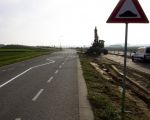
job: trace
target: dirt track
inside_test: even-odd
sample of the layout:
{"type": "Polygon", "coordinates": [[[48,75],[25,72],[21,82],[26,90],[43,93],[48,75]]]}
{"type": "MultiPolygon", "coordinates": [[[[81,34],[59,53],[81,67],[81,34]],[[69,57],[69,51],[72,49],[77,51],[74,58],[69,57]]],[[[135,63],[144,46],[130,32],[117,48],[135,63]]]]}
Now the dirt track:
{"type": "MultiPolygon", "coordinates": [[[[150,62],[144,63],[140,61],[132,62],[132,60],[131,59],[127,59],[127,66],[131,67],[135,69],[139,70],[148,74],[150,74],[150,62]]],[[[110,54],[103,56],[105,57],[121,64],[125,63],[124,62],[124,57],[115,55],[111,55],[110,54]]]]}

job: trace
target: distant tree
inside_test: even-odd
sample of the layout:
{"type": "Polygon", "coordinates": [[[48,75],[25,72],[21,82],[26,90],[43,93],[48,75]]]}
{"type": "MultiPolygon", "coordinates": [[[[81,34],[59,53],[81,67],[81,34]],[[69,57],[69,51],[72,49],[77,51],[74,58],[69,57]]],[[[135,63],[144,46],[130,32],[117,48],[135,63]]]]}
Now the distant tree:
{"type": "Polygon", "coordinates": [[[97,33],[97,29],[95,26],[94,35],[94,42],[93,42],[91,47],[87,50],[87,54],[91,56],[98,56],[102,54],[100,53],[106,54],[109,52],[105,49],[104,48],[104,42],[106,41],[102,40],[99,40],[99,38],[97,33]]]}

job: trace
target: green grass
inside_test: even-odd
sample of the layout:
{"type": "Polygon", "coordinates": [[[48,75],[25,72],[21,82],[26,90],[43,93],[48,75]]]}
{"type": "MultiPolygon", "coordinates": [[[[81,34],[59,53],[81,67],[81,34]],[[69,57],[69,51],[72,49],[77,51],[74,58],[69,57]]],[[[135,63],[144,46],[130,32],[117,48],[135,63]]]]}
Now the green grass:
{"type": "Polygon", "coordinates": [[[111,87],[109,86],[108,81],[104,80],[102,76],[101,77],[90,64],[91,59],[88,59],[87,57],[80,55],[80,59],[82,66],[84,78],[85,78],[88,89],[88,98],[92,106],[93,112],[94,112],[95,120],[119,120],[119,115],[117,111],[113,105],[113,104],[109,98],[106,93],[107,93],[111,94],[111,87]]]}
{"type": "Polygon", "coordinates": [[[10,64],[21,61],[33,58],[34,57],[40,56],[43,55],[52,53],[52,52],[57,50],[53,48],[41,49],[43,48],[32,48],[28,47],[24,48],[25,47],[20,48],[22,47],[16,48],[10,48],[6,47],[8,48],[3,47],[5,48],[0,48],[0,66],[2,66],[10,64]]]}
{"type": "MultiPolygon", "coordinates": [[[[94,69],[90,64],[91,61],[95,61],[95,59],[91,58],[88,57],[83,54],[79,54],[83,72],[84,77],[87,85],[88,91],[88,98],[92,107],[95,119],[96,120],[121,120],[120,112],[121,106],[121,94],[118,89],[114,82],[111,81],[113,80],[107,80],[94,69]]],[[[124,120],[148,120],[148,119],[144,113],[137,107],[135,102],[130,100],[126,98],[126,110],[130,111],[132,112],[126,113],[126,119],[124,120]]]]}

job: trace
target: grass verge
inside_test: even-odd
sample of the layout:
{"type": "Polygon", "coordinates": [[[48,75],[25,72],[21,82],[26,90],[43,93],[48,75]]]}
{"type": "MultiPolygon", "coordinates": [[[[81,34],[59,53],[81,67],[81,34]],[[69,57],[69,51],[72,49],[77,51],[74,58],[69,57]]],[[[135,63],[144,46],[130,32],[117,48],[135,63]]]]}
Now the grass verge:
{"type": "Polygon", "coordinates": [[[0,67],[6,65],[21,61],[33,58],[39,56],[52,53],[53,52],[58,50],[59,49],[51,48],[44,49],[40,48],[0,48],[0,67]]]}
{"type": "MultiPolygon", "coordinates": [[[[113,81],[114,80],[107,80],[94,69],[90,64],[90,62],[94,61],[94,59],[88,57],[83,54],[79,54],[83,72],[84,77],[87,85],[88,91],[88,98],[91,104],[94,114],[94,116],[95,120],[120,120],[121,118],[120,114],[121,104],[121,94],[117,86],[113,81]]],[[[126,99],[126,109],[127,111],[125,120],[148,120],[148,118],[143,112],[136,104],[137,103],[127,98],[126,99]]]]}

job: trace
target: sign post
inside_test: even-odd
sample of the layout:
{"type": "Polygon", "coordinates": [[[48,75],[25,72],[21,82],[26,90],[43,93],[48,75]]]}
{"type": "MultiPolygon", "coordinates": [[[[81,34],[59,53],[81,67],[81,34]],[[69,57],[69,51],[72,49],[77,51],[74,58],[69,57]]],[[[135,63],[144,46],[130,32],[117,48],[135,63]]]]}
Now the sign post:
{"type": "Polygon", "coordinates": [[[123,91],[122,89],[122,97],[121,106],[122,104],[121,112],[122,116],[121,114],[122,117],[122,120],[126,119],[125,118],[125,100],[126,86],[126,81],[127,67],[126,63],[127,59],[127,48],[128,34],[128,23],[126,23],[125,32],[125,41],[124,54],[124,70],[123,71],[124,75],[123,76],[122,87],[123,91]]]}
{"type": "Polygon", "coordinates": [[[122,83],[122,92],[121,109],[121,120],[125,120],[125,99],[126,87],[126,83],[127,67],[126,63],[127,59],[127,49],[128,33],[128,23],[149,23],[149,22],[139,2],[137,1],[139,0],[120,0],[115,8],[111,14],[107,21],[107,23],[125,23],[126,27],[125,28],[125,38],[124,55],[124,67],[123,74],[124,72],[122,83]]]}

